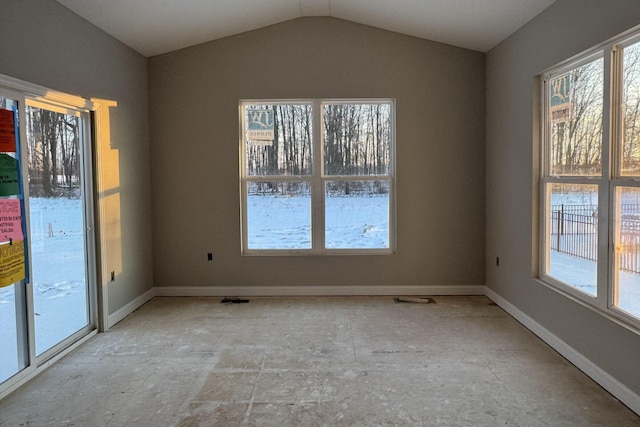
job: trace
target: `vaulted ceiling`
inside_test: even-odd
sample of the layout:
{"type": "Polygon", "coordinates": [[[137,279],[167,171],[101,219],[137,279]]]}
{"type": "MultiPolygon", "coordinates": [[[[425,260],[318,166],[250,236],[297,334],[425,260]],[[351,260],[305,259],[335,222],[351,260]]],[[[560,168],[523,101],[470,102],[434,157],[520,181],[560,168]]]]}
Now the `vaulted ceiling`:
{"type": "Polygon", "coordinates": [[[487,52],[553,3],[556,0],[56,0],[60,3],[145,56],[152,56],[293,19],[306,16],[329,16],[417,37],[483,52],[487,52]]]}

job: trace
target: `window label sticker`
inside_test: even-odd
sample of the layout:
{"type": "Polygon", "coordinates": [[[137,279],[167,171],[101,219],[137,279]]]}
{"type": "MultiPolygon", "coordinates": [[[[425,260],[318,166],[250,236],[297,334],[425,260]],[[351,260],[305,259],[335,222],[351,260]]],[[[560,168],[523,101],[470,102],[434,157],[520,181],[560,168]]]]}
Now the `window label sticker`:
{"type": "Polygon", "coordinates": [[[12,242],[14,243],[0,245],[0,288],[5,287],[22,280],[25,278],[25,266],[24,245],[24,241],[12,242]]]}
{"type": "Polygon", "coordinates": [[[20,200],[16,199],[0,199],[0,242],[7,242],[23,240],[22,223],[22,217],[21,213],[20,200]]]}
{"type": "Polygon", "coordinates": [[[247,111],[248,119],[247,132],[246,136],[248,140],[257,141],[274,141],[274,114],[273,110],[265,109],[254,109],[247,111]]]}
{"type": "Polygon", "coordinates": [[[0,196],[5,196],[18,195],[20,192],[18,174],[18,160],[7,154],[2,153],[0,156],[0,196]]]}
{"type": "Polygon", "coordinates": [[[16,152],[16,142],[15,127],[14,112],[10,110],[0,109],[0,152],[16,152]]]}
{"type": "Polygon", "coordinates": [[[554,79],[550,81],[550,106],[551,118],[554,123],[563,123],[571,120],[573,112],[573,108],[570,95],[571,85],[571,74],[565,74],[565,75],[554,79]]]}

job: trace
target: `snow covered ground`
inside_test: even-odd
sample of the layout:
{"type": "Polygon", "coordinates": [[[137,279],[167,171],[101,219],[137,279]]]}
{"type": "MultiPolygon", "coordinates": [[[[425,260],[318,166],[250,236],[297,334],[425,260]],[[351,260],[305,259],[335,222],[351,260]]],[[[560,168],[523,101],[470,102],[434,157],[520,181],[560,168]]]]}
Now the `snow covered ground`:
{"type": "Polygon", "coordinates": [[[84,226],[82,201],[78,199],[56,198],[52,199],[32,198],[30,202],[32,229],[33,282],[36,337],[36,353],[40,354],[61,340],[77,331],[88,323],[88,302],[86,282],[86,268],[84,254],[84,226]]]}
{"type": "MultiPolygon", "coordinates": [[[[311,249],[311,197],[305,196],[254,195],[248,197],[247,213],[248,221],[248,244],[250,249],[311,249]]],[[[389,195],[367,195],[365,196],[335,196],[326,198],[325,236],[327,248],[389,248],[389,195]]]]}
{"type": "MultiPolygon", "coordinates": [[[[550,273],[555,277],[567,283],[588,294],[596,296],[596,262],[579,258],[554,251],[551,251],[550,273]]],[[[626,272],[620,272],[619,279],[619,308],[637,317],[640,317],[640,275],[626,272]]]]}
{"type": "MultiPolygon", "coordinates": [[[[33,283],[36,353],[41,353],[86,325],[88,321],[87,306],[87,290],[85,284],[84,243],[81,200],[62,198],[31,198],[32,248],[33,283]]],[[[18,371],[17,345],[16,340],[15,285],[0,289],[0,342],[2,346],[0,353],[0,382],[18,371]]]]}

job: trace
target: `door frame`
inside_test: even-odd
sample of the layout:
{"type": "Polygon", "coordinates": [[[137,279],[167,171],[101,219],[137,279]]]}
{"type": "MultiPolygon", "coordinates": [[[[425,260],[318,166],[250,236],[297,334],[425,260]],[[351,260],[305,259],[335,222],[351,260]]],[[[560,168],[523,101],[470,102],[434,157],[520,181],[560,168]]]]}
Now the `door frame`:
{"type": "MultiPolygon", "coordinates": [[[[21,280],[21,304],[26,313],[20,316],[26,324],[21,326],[28,333],[22,343],[27,346],[20,357],[26,357],[26,367],[4,382],[0,384],[0,400],[33,378],[106,327],[105,319],[108,312],[108,296],[106,292],[100,292],[99,276],[100,266],[99,229],[96,192],[97,172],[94,147],[99,135],[94,114],[99,111],[99,106],[90,101],[80,97],[53,90],[12,77],[0,74],[0,94],[18,102],[19,120],[20,159],[27,159],[26,134],[26,107],[29,103],[61,109],[76,111],[83,114],[83,169],[86,173],[83,177],[83,203],[84,217],[89,229],[85,229],[85,240],[87,272],[89,282],[89,325],[83,328],[36,357],[35,352],[35,328],[34,323],[33,286],[25,280],[21,280]]],[[[25,210],[22,214],[29,231],[28,185],[22,185],[25,210]]],[[[28,168],[22,167],[22,182],[26,184],[28,180],[28,168]]],[[[25,248],[25,258],[29,260],[32,246],[28,242],[25,248]]]]}

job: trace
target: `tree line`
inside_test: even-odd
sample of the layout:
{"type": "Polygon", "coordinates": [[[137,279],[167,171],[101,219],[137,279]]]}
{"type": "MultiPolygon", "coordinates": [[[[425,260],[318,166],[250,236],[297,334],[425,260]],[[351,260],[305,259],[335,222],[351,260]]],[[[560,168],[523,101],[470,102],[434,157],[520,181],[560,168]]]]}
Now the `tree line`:
{"type": "Polygon", "coordinates": [[[81,174],[80,151],[80,118],[75,116],[29,106],[27,106],[26,113],[28,164],[30,193],[43,197],[52,197],[72,193],[79,188],[81,174]]]}
{"type": "Polygon", "coordinates": [[[634,175],[640,175],[640,44],[636,44],[624,49],[624,56],[623,77],[624,87],[622,100],[623,112],[623,136],[624,140],[623,149],[623,171],[633,172],[634,175]]]}
{"type": "MultiPolygon", "coordinates": [[[[385,103],[357,104],[353,103],[323,104],[322,116],[323,138],[324,174],[330,176],[361,176],[386,175],[390,173],[391,161],[391,106],[385,103]]],[[[279,104],[267,106],[246,106],[247,115],[251,110],[269,108],[273,113],[273,140],[265,141],[246,140],[247,173],[251,176],[307,176],[312,174],[313,142],[313,107],[308,104],[279,104]]],[[[298,182],[283,184],[268,183],[256,187],[261,191],[268,191],[276,187],[282,191],[298,186],[298,182]]],[[[330,185],[339,186],[348,193],[355,184],[337,180],[330,185]]],[[[376,185],[377,191],[385,191],[386,187],[370,182],[371,185],[376,185]]]]}
{"type": "MultiPolygon", "coordinates": [[[[603,69],[604,63],[601,58],[570,71],[568,76],[559,76],[555,80],[564,79],[568,87],[568,101],[558,118],[552,121],[551,133],[552,151],[552,174],[566,175],[598,175],[601,171],[602,133],[603,97],[603,69]]],[[[553,80],[551,84],[552,89],[556,84],[553,80]]]]}
{"type": "MultiPolygon", "coordinates": [[[[551,80],[550,87],[553,96],[554,86],[559,86],[562,79],[567,79],[569,101],[563,111],[551,111],[551,159],[551,174],[564,175],[597,175],[601,174],[603,125],[604,87],[604,60],[600,58],[570,71],[551,80]]],[[[640,43],[623,49],[623,64],[621,76],[621,115],[620,122],[622,142],[620,152],[622,170],[640,176],[640,43]]]]}
{"type": "MultiPolygon", "coordinates": [[[[79,187],[81,170],[80,157],[80,118],[73,115],[68,115],[27,105],[26,112],[26,128],[29,184],[30,194],[43,197],[52,197],[64,194],[70,194],[79,187]]],[[[7,109],[13,106],[13,101],[0,97],[0,108],[7,109]]]]}

